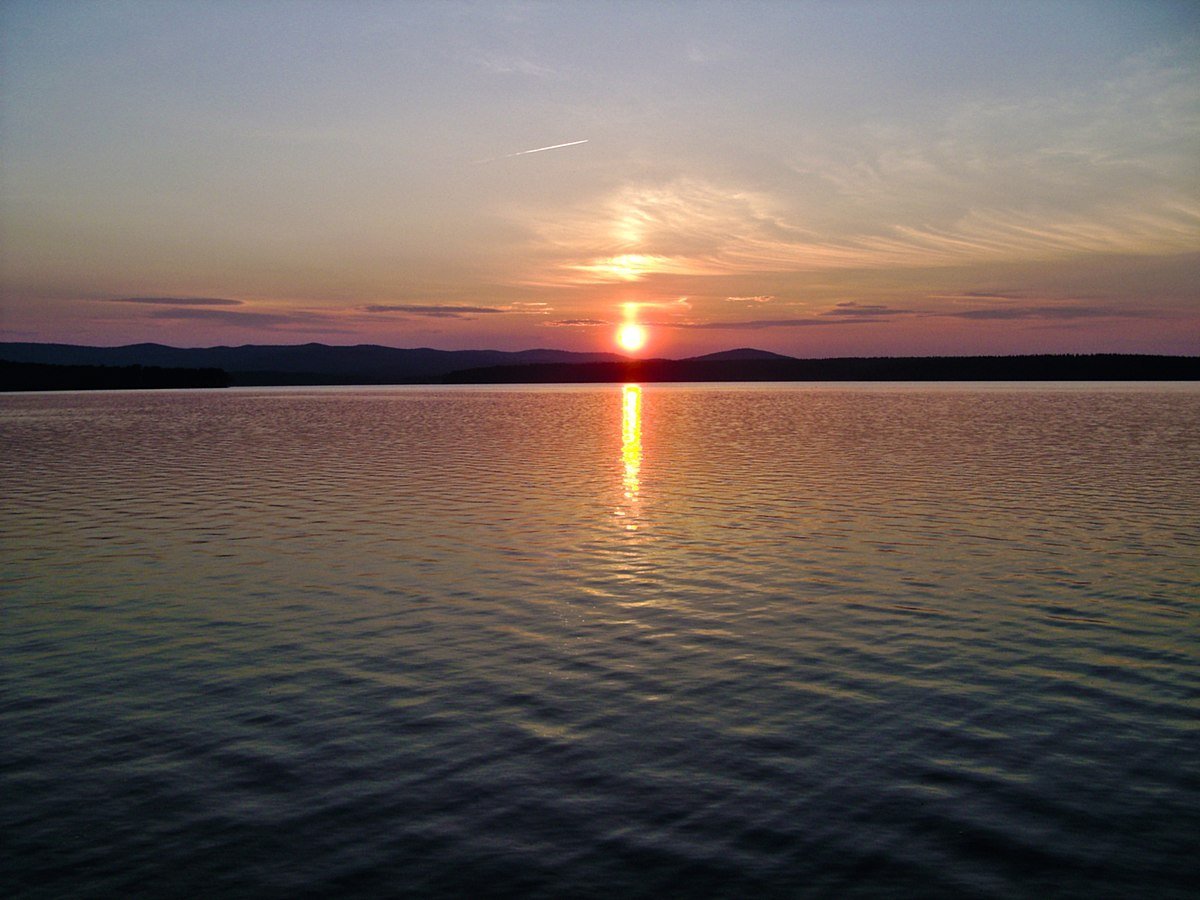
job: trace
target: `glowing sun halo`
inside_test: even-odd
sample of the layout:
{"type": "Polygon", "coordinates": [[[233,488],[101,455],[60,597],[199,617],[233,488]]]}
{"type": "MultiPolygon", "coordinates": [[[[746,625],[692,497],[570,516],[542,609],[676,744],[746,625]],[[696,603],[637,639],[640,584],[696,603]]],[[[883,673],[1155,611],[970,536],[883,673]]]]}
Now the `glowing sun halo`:
{"type": "Polygon", "coordinates": [[[636,323],[626,323],[619,328],[616,335],[616,341],[621,348],[629,352],[635,352],[643,347],[647,338],[647,333],[644,327],[636,323]]]}

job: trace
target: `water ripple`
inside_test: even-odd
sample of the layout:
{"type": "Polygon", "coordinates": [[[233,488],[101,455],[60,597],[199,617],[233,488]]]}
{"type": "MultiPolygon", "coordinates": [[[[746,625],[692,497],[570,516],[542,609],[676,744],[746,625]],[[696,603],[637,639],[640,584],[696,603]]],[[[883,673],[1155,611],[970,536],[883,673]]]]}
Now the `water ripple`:
{"type": "Polygon", "coordinates": [[[27,395],[0,398],[4,618],[0,718],[10,739],[0,750],[0,824],[8,849],[0,884],[7,896],[748,896],[1189,897],[1200,824],[1198,589],[1200,585],[1200,392],[1182,387],[759,387],[359,389],[27,395]]]}

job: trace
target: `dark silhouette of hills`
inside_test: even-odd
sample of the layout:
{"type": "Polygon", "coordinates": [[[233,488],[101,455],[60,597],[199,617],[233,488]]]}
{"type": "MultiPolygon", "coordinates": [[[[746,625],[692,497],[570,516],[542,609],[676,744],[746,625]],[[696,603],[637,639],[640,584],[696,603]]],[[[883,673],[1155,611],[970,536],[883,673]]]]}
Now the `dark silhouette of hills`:
{"type": "Polygon", "coordinates": [[[136,365],[124,366],[58,365],[0,361],[0,391],[38,391],[191,388],[223,388],[230,385],[229,374],[217,368],[186,369],[136,365]]]}
{"type": "Polygon", "coordinates": [[[22,343],[0,343],[0,359],[41,364],[121,366],[136,365],[181,368],[216,368],[228,371],[233,385],[433,383],[452,371],[508,364],[614,362],[624,358],[614,353],[581,353],[544,349],[513,352],[489,350],[446,351],[428,348],[402,349],[374,345],[332,346],[315,343],[300,345],[246,345],[237,347],[179,348],[150,343],[113,347],[92,347],[62,344],[22,343]]]}
{"type": "Polygon", "coordinates": [[[1078,381],[1200,380],[1200,357],[1178,357],[1143,355],[1099,354],[974,357],[928,357],[799,359],[786,357],[764,358],[715,358],[627,360],[618,363],[550,364],[493,367],[456,372],[445,377],[446,383],[674,382],[741,381],[1078,381]]]}
{"type": "Polygon", "coordinates": [[[751,348],[739,348],[730,350],[717,352],[695,357],[691,357],[684,361],[734,361],[757,360],[786,360],[795,358],[767,351],[751,348]]]}
{"type": "Polygon", "coordinates": [[[543,349],[514,352],[489,350],[445,351],[428,348],[402,349],[374,345],[334,346],[313,343],[301,345],[247,345],[238,347],[176,348],[152,343],[113,347],[92,347],[62,344],[0,343],[0,359],[16,363],[86,367],[139,367],[154,369],[225,370],[231,385],[302,385],[437,383],[676,382],[701,381],[1015,381],[1042,380],[1200,380],[1200,358],[1125,354],[800,359],[747,347],[680,360],[656,359],[636,360],[609,353],[582,353],[543,349]]]}

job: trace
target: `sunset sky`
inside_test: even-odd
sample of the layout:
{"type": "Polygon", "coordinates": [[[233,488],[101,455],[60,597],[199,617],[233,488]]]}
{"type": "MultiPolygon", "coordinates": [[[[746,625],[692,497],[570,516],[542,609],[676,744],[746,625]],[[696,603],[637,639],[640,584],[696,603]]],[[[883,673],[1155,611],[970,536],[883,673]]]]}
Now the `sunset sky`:
{"type": "Polygon", "coordinates": [[[613,350],[616,328],[631,319],[648,327],[646,354],[676,357],[747,345],[800,356],[1113,351],[1200,354],[1200,4],[1193,2],[587,3],[9,2],[0,7],[0,340],[112,344],[377,343],[400,347],[613,350]]]}

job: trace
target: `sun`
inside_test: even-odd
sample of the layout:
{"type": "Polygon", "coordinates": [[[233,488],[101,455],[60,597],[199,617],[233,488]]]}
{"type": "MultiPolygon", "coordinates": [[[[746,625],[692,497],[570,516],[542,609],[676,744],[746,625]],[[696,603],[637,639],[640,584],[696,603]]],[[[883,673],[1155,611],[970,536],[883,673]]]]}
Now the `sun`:
{"type": "Polygon", "coordinates": [[[647,336],[646,328],[639,324],[631,322],[621,325],[616,334],[616,342],[624,351],[635,352],[643,347],[646,342],[647,336]]]}

